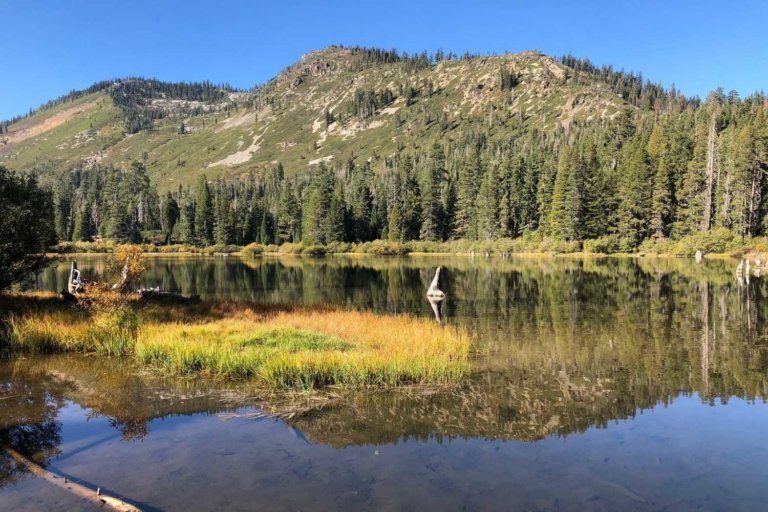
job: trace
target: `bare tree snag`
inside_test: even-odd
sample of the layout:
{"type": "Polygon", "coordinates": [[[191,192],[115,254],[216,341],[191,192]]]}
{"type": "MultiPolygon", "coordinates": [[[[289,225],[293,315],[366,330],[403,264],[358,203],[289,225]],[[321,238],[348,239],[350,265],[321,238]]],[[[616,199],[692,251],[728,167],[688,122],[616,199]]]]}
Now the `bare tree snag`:
{"type": "Polygon", "coordinates": [[[706,192],[704,218],[704,229],[709,230],[712,225],[712,218],[713,192],[715,183],[716,149],[716,141],[717,133],[716,128],[717,112],[713,112],[711,118],[708,132],[707,143],[706,168],[706,192]]]}
{"type": "Polygon", "coordinates": [[[427,294],[428,297],[442,298],[446,296],[443,291],[439,289],[439,284],[440,278],[441,266],[436,269],[435,275],[428,289],[427,294]]]}

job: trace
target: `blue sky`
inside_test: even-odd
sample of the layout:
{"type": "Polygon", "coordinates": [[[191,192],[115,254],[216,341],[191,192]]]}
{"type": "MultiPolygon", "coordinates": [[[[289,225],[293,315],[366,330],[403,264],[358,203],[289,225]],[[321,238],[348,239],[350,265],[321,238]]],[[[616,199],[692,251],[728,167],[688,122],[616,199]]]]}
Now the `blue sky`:
{"type": "Polygon", "coordinates": [[[0,0],[0,119],[8,118],[75,88],[83,88],[101,79],[138,75],[170,80],[211,80],[245,88],[263,82],[308,51],[332,44],[376,46],[410,51],[442,49],[485,53],[536,49],[557,56],[570,52],[602,64],[643,72],[644,76],[667,85],[674,84],[686,94],[703,96],[718,85],[745,94],[768,88],[768,1],[721,2],[676,0],[658,1],[479,1],[473,2],[384,0],[374,2],[354,1],[134,0],[119,2],[112,0],[0,0]]]}

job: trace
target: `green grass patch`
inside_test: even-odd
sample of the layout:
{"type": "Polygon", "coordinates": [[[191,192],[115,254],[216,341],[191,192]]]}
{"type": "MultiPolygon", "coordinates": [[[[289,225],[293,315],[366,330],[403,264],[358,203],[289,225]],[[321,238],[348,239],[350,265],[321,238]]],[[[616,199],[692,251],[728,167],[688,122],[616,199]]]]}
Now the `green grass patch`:
{"type": "Polygon", "coordinates": [[[91,309],[74,308],[51,293],[0,295],[0,310],[9,312],[3,317],[5,345],[13,351],[41,353],[52,352],[78,352],[131,358],[141,365],[174,375],[191,376],[200,375],[218,378],[254,379],[271,388],[316,388],[329,385],[390,386],[417,384],[448,384],[460,381],[469,371],[469,338],[466,331],[403,315],[387,316],[357,311],[346,311],[327,308],[287,307],[209,302],[190,304],[147,303],[136,298],[91,309]]]}

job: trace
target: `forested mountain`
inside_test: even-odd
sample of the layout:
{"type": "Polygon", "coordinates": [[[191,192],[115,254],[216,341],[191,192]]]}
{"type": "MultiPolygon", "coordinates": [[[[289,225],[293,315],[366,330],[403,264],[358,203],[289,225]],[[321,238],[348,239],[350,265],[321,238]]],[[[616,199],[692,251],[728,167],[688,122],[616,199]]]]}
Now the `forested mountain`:
{"type": "Polygon", "coordinates": [[[763,235],[768,227],[768,102],[762,92],[743,99],[719,89],[702,101],[646,81],[643,77],[568,56],[556,60],[535,52],[499,56],[404,54],[391,50],[332,47],[307,55],[266,84],[246,92],[208,83],[171,84],[138,78],[104,82],[65,97],[10,123],[1,123],[0,165],[38,173],[55,194],[57,231],[62,239],[83,240],[98,236],[123,240],[161,239],[198,244],[364,241],[379,238],[398,241],[463,239],[478,240],[530,236],[563,241],[598,240],[606,250],[635,250],[646,240],[674,238],[717,229],[745,236],[763,235]]]}

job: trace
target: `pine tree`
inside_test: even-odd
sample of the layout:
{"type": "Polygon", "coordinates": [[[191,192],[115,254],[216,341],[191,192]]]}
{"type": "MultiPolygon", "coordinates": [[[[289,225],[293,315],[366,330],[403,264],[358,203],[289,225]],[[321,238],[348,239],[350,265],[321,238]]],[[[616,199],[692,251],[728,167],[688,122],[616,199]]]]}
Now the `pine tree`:
{"type": "Polygon", "coordinates": [[[75,217],[74,228],[72,236],[72,240],[77,241],[88,241],[92,238],[94,231],[91,219],[91,206],[89,203],[85,203],[77,212],[75,217]]]}
{"type": "Polygon", "coordinates": [[[311,244],[322,244],[326,242],[326,237],[328,233],[327,223],[328,215],[334,190],[334,185],[333,174],[325,165],[321,163],[318,170],[313,177],[313,181],[310,187],[306,203],[302,210],[303,217],[302,222],[302,232],[304,241],[311,244]]]}
{"type": "Polygon", "coordinates": [[[325,243],[346,241],[346,227],[347,223],[346,204],[344,198],[344,191],[340,182],[337,182],[331,199],[329,209],[327,212],[326,231],[324,239],[325,243]]]}
{"type": "Polygon", "coordinates": [[[575,159],[570,148],[564,147],[560,152],[558,166],[551,199],[551,207],[549,211],[548,226],[548,232],[553,238],[569,241],[578,240],[579,236],[578,230],[581,222],[581,208],[582,208],[580,191],[576,179],[576,174],[573,163],[575,159]]]}
{"type": "Polygon", "coordinates": [[[653,173],[646,151],[646,140],[641,133],[634,137],[622,148],[621,165],[623,174],[621,181],[619,215],[619,232],[622,238],[625,250],[633,250],[637,248],[642,240],[649,236],[651,223],[653,198],[653,173]]]}
{"type": "Polygon", "coordinates": [[[536,192],[536,200],[538,217],[541,219],[541,229],[544,235],[551,235],[550,225],[551,227],[551,214],[552,200],[557,173],[557,165],[551,156],[542,163],[539,182],[539,186],[536,192]]]}
{"type": "Polygon", "coordinates": [[[454,231],[454,236],[471,240],[476,240],[478,235],[477,222],[477,200],[479,184],[483,174],[483,165],[479,148],[475,148],[471,155],[466,161],[463,170],[459,175],[457,195],[457,204],[454,231]]]}
{"type": "Polygon", "coordinates": [[[180,216],[177,230],[178,234],[178,239],[183,243],[192,245],[196,243],[197,238],[195,234],[195,204],[193,199],[188,192],[180,203],[180,216]]]}
{"type": "Polygon", "coordinates": [[[215,189],[214,214],[214,239],[216,244],[223,245],[234,243],[234,226],[231,213],[232,207],[232,198],[228,186],[220,181],[216,185],[215,189]]]}
{"type": "Polygon", "coordinates": [[[653,175],[653,186],[650,224],[649,228],[654,237],[664,237],[668,235],[671,222],[672,204],[672,185],[668,157],[668,137],[662,125],[655,125],[647,143],[646,150],[653,175]]]}
{"type": "Polygon", "coordinates": [[[402,187],[402,173],[398,171],[392,174],[389,187],[388,216],[387,234],[390,241],[404,242],[404,231],[402,187]]]}
{"type": "Polygon", "coordinates": [[[403,181],[401,195],[402,207],[402,230],[401,241],[418,240],[422,221],[421,202],[421,195],[419,185],[413,171],[412,160],[408,157],[403,161],[403,181]]]}
{"type": "Polygon", "coordinates": [[[268,208],[263,208],[259,225],[258,242],[265,245],[271,243],[275,240],[274,227],[274,223],[272,215],[270,213],[268,208]]]}
{"type": "Polygon", "coordinates": [[[444,231],[443,225],[445,213],[441,199],[441,190],[445,179],[444,158],[442,148],[436,143],[432,148],[426,172],[426,179],[424,187],[422,189],[422,208],[423,220],[420,231],[420,239],[430,241],[438,241],[442,240],[444,231]]]}
{"type": "MultiPolygon", "coordinates": [[[[617,222],[614,213],[619,207],[620,199],[615,198],[618,184],[614,183],[614,177],[604,169],[600,162],[596,143],[591,135],[581,140],[575,147],[574,159],[575,180],[581,202],[580,208],[581,222],[577,229],[579,239],[598,238],[613,230],[617,222]]],[[[622,175],[626,172],[622,170],[622,175]]]]}
{"type": "Polygon", "coordinates": [[[372,221],[373,209],[373,197],[368,183],[373,180],[373,174],[367,162],[363,167],[357,170],[353,170],[352,186],[350,203],[351,227],[353,237],[357,242],[368,241],[374,237],[372,221]]]}
{"type": "Polygon", "coordinates": [[[483,177],[477,200],[477,212],[478,238],[488,240],[492,239],[498,236],[500,232],[499,211],[499,207],[500,199],[498,195],[499,189],[499,182],[496,166],[491,165],[483,177]]]}
{"type": "Polygon", "coordinates": [[[278,240],[280,243],[298,241],[301,237],[301,209],[296,196],[294,193],[292,182],[289,180],[284,182],[280,196],[278,212],[278,240]]]}
{"type": "Polygon", "coordinates": [[[198,182],[196,190],[195,213],[195,223],[194,221],[196,240],[197,245],[208,246],[214,244],[214,208],[212,195],[206,177],[203,175],[198,182]]]}
{"type": "Polygon", "coordinates": [[[166,241],[166,243],[170,243],[174,228],[179,218],[180,213],[178,204],[176,200],[170,192],[168,192],[163,199],[161,217],[162,223],[162,227],[166,241]]]}

